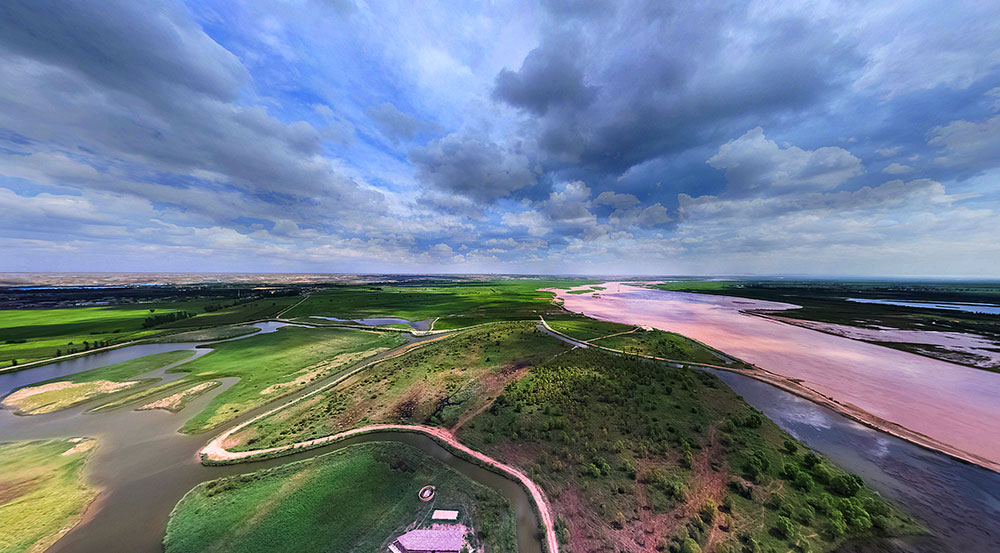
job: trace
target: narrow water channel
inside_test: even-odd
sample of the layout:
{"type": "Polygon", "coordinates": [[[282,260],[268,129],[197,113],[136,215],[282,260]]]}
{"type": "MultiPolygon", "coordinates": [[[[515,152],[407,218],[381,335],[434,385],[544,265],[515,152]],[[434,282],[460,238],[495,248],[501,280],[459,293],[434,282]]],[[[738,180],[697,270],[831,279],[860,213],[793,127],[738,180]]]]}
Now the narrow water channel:
{"type": "Polygon", "coordinates": [[[1000,550],[1000,474],[980,467],[964,463],[855,422],[832,411],[770,385],[739,374],[706,369],[715,374],[754,407],[762,411],[782,428],[845,470],[859,475],[876,491],[895,502],[927,526],[941,541],[939,550],[961,553],[995,553],[1000,550]]]}
{"type": "MultiPolygon", "coordinates": [[[[222,385],[190,402],[184,410],[176,414],[161,410],[135,412],[129,407],[105,412],[87,413],[93,403],[43,415],[19,416],[8,410],[0,410],[0,441],[89,436],[99,439],[99,447],[87,465],[86,479],[103,491],[88,510],[84,520],[49,549],[49,553],[104,553],[108,551],[125,551],[137,553],[161,553],[163,536],[171,510],[185,493],[199,483],[224,476],[249,472],[315,456],[354,444],[375,441],[395,441],[410,444],[467,476],[502,493],[509,501],[517,517],[518,547],[520,553],[541,553],[542,547],[538,534],[538,524],[529,496],[518,484],[500,475],[457,457],[426,436],[408,433],[387,432],[360,436],[313,450],[263,461],[222,466],[202,466],[196,457],[196,451],[221,430],[199,435],[182,434],[176,431],[188,417],[204,408],[213,398],[236,382],[236,378],[223,378],[222,385]]],[[[159,352],[192,349],[200,356],[212,350],[206,348],[196,349],[202,342],[132,346],[12,373],[0,374],[0,397],[19,387],[159,352]]],[[[338,377],[334,375],[297,393],[243,415],[228,424],[235,424],[297,397],[338,377]]],[[[239,339],[276,330],[285,324],[272,322],[256,324],[262,331],[239,339]]],[[[164,375],[165,367],[144,375],[176,379],[183,375],[164,375]]]]}

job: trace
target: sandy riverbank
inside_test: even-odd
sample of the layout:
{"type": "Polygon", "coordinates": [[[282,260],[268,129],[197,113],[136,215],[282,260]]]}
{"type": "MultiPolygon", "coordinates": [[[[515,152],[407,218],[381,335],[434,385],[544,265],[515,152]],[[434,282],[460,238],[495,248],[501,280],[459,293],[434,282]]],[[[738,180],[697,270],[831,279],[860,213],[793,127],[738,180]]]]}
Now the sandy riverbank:
{"type": "Polygon", "coordinates": [[[852,418],[918,444],[976,464],[1000,472],[1000,375],[788,324],[776,320],[745,314],[745,310],[784,310],[794,305],[727,297],[651,290],[608,282],[600,293],[570,294],[562,290],[553,290],[567,309],[600,319],[678,332],[764,369],[747,373],[836,410],[852,418]]]}

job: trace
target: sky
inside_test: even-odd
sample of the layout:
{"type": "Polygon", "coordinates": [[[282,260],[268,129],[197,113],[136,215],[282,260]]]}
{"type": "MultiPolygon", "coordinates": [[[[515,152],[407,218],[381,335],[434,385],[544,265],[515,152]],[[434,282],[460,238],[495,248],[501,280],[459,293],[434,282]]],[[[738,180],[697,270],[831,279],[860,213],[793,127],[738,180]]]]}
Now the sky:
{"type": "Polygon", "coordinates": [[[979,1],[699,2],[581,0],[413,2],[284,1],[6,0],[0,3],[0,271],[357,272],[802,275],[1000,277],[1000,3],[979,1]]]}

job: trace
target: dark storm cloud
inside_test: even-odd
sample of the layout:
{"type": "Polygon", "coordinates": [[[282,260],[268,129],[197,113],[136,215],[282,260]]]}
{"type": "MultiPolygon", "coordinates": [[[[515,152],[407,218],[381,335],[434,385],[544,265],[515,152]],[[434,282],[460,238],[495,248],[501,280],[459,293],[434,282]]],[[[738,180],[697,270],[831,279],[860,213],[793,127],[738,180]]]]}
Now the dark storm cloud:
{"type": "Polygon", "coordinates": [[[417,178],[422,182],[443,192],[466,197],[479,202],[486,202],[506,196],[512,192],[537,183],[537,176],[532,169],[528,156],[517,148],[505,147],[487,140],[453,134],[431,142],[425,147],[418,147],[410,150],[409,159],[417,167],[417,178]]]}
{"type": "Polygon", "coordinates": [[[529,110],[539,115],[543,115],[552,107],[564,106],[577,109],[583,109],[592,102],[596,95],[596,88],[585,85],[583,71],[576,65],[579,58],[579,46],[570,38],[565,36],[549,37],[546,45],[531,51],[525,59],[519,71],[515,72],[505,69],[497,75],[493,93],[494,97],[514,106],[529,110]]]}
{"type": "MultiPolygon", "coordinates": [[[[0,5],[0,80],[8,84],[0,96],[7,107],[0,114],[0,125],[31,138],[36,144],[24,154],[63,149],[91,153],[95,163],[114,164],[124,162],[141,167],[144,179],[162,180],[154,175],[194,176],[222,188],[239,190],[248,204],[286,216],[309,209],[309,203],[291,207],[295,199],[321,194],[332,206],[352,204],[351,214],[377,206],[380,195],[363,191],[349,179],[336,173],[322,156],[322,142],[319,133],[306,122],[285,123],[270,115],[264,108],[237,103],[250,78],[238,59],[207,36],[179,6],[156,3],[102,2],[99,10],[90,2],[11,1],[0,5]]],[[[173,201],[223,222],[242,214],[225,211],[210,212],[212,203],[185,202],[185,194],[167,200],[156,185],[108,179],[88,181],[87,187],[104,186],[141,195],[155,201],[173,201]]]]}
{"type": "Polygon", "coordinates": [[[779,18],[763,26],[755,23],[741,2],[726,6],[665,5],[653,4],[622,4],[613,18],[600,14],[588,19],[570,21],[553,31],[556,37],[572,32],[591,41],[582,47],[597,49],[599,54],[580,58],[566,54],[561,40],[546,38],[527,58],[517,74],[506,70],[499,74],[494,92],[496,98],[539,115],[534,133],[551,163],[581,163],[599,172],[615,174],[657,157],[678,153],[706,142],[731,138],[733,130],[752,122],[754,126],[779,115],[808,109],[825,95],[847,83],[845,72],[862,61],[825,24],[792,17],[779,18]],[[546,110],[558,100],[557,91],[568,91],[568,99],[580,98],[580,89],[597,95],[593,100],[567,102],[568,110],[546,110]],[[587,75],[586,89],[581,77],[587,75]]]}

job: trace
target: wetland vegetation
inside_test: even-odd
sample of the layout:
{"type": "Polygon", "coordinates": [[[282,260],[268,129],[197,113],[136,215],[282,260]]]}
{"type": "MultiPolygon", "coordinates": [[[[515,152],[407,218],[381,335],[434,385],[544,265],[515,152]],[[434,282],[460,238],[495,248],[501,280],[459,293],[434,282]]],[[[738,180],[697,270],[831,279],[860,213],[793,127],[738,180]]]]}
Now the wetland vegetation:
{"type": "Polygon", "coordinates": [[[94,440],[86,438],[44,440],[0,443],[0,551],[7,553],[43,552],[81,519],[87,506],[97,496],[97,490],[86,482],[83,476],[83,469],[96,444],[94,440]]]}

